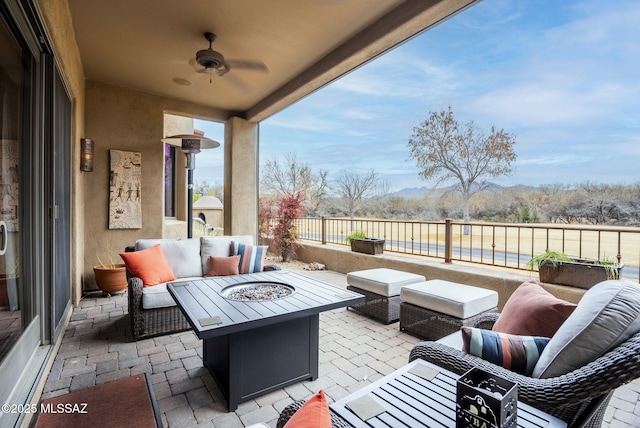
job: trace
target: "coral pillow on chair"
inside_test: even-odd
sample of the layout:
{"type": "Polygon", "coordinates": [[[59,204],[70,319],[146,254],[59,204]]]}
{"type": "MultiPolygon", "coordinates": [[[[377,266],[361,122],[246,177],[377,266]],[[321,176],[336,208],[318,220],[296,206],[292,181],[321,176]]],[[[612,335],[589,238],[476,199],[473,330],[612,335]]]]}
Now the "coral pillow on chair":
{"type": "Polygon", "coordinates": [[[493,331],[511,334],[548,337],[552,337],[563,323],[574,311],[577,305],[557,298],[543,288],[533,279],[520,285],[514,292],[507,301],[498,319],[493,326],[493,331]]]}
{"type": "Polygon", "coordinates": [[[132,275],[141,279],[145,287],[155,285],[177,279],[168,263],[160,244],[158,244],[150,248],[133,252],[121,253],[120,255],[129,271],[132,275]]]}
{"type": "Polygon", "coordinates": [[[324,392],[321,390],[312,397],[299,408],[284,426],[284,428],[331,428],[332,424],[328,404],[324,392]]]}

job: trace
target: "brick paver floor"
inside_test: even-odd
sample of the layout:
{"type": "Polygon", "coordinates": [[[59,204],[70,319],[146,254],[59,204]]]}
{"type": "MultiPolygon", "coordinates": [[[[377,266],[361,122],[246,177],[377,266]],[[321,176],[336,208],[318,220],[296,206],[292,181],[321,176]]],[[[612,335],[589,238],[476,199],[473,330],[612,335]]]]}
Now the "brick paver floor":
{"type": "MultiPolygon", "coordinates": [[[[399,331],[397,322],[387,326],[344,308],[322,313],[320,317],[320,376],[314,381],[304,381],[241,404],[235,412],[227,413],[226,401],[209,373],[203,366],[201,341],[190,331],[133,342],[129,341],[130,337],[126,295],[106,297],[98,295],[83,298],[79,307],[75,308],[59,350],[45,385],[42,398],[51,397],[121,378],[145,372],[151,373],[155,391],[165,427],[210,427],[231,428],[247,426],[257,422],[266,422],[273,427],[281,410],[294,400],[306,399],[322,388],[331,402],[337,400],[407,364],[409,352],[418,339],[399,331]]],[[[604,427],[619,428],[640,426],[640,380],[617,390],[606,413],[604,427]]],[[[346,276],[330,271],[311,271],[306,273],[341,287],[346,288],[346,276]]]]}

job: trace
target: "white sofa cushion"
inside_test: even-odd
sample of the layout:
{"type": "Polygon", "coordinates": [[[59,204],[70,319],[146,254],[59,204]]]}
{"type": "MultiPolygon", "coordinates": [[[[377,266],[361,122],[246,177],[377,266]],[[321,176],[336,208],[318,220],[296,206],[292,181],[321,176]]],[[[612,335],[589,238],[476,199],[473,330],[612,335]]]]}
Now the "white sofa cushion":
{"type": "Polygon", "coordinates": [[[209,270],[209,256],[222,257],[228,257],[232,255],[231,244],[233,242],[237,242],[249,245],[253,245],[253,235],[231,235],[229,236],[207,236],[200,238],[200,260],[202,275],[206,274],[209,270]]]}
{"type": "Polygon", "coordinates": [[[189,239],[141,239],[137,241],[135,246],[136,250],[142,250],[150,248],[158,244],[160,244],[167,261],[173,272],[176,278],[180,278],[198,276],[204,275],[200,261],[200,239],[194,238],[189,239]]]}
{"type": "Polygon", "coordinates": [[[455,332],[441,338],[437,342],[453,348],[458,350],[462,350],[464,343],[461,329],[455,332]]]}
{"type": "Polygon", "coordinates": [[[402,287],[409,284],[425,281],[425,277],[421,275],[385,268],[370,269],[351,272],[347,274],[347,283],[352,286],[377,294],[389,297],[394,296],[398,296],[402,287]]]}
{"type": "Polygon", "coordinates": [[[493,290],[441,280],[431,280],[424,282],[403,286],[400,295],[402,301],[427,309],[449,315],[461,319],[465,319],[496,308],[498,301],[498,293],[493,290]]]}
{"type": "MultiPolygon", "coordinates": [[[[167,285],[168,283],[163,283],[147,287],[143,287],[142,292],[142,305],[143,309],[154,309],[166,307],[176,306],[176,302],[167,290],[167,285]]],[[[196,280],[201,280],[202,276],[197,276],[193,277],[188,277],[180,278],[180,281],[171,281],[176,282],[196,280]]]]}
{"type": "Polygon", "coordinates": [[[603,355],[640,331],[640,288],[637,283],[620,280],[609,280],[597,284],[584,294],[575,310],[560,327],[542,353],[531,376],[538,378],[549,378],[568,373],[579,368],[603,355]]]}

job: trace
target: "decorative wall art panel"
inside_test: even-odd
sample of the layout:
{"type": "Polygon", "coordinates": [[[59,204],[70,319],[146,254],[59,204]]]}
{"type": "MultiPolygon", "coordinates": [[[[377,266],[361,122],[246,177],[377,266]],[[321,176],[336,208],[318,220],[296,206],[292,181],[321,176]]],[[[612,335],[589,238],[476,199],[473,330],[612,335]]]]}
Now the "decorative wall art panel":
{"type": "Polygon", "coordinates": [[[110,178],[109,219],[109,229],[134,229],[142,227],[141,199],[141,154],[138,152],[132,152],[116,150],[110,150],[110,178]]]}

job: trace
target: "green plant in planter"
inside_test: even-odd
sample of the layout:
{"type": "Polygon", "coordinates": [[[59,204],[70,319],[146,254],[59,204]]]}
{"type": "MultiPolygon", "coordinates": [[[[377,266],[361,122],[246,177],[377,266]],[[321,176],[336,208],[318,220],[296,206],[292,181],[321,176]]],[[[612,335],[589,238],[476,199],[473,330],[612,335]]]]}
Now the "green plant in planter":
{"type": "Polygon", "coordinates": [[[351,240],[356,239],[367,239],[367,234],[363,231],[354,231],[346,237],[346,243],[349,244],[351,243],[351,240]]]}
{"type": "Polygon", "coordinates": [[[351,251],[362,253],[374,255],[381,254],[383,253],[385,239],[368,238],[365,232],[361,231],[355,231],[346,237],[347,244],[351,246],[351,251]]]}
{"type": "Polygon", "coordinates": [[[593,262],[594,264],[598,264],[603,266],[607,274],[608,279],[619,279],[620,275],[620,271],[618,262],[611,259],[605,256],[605,257],[599,260],[593,262]]]}
{"type": "Polygon", "coordinates": [[[570,262],[575,260],[562,252],[549,250],[544,253],[532,258],[526,265],[532,272],[535,268],[539,268],[540,264],[547,260],[553,263],[554,267],[557,267],[558,262],[563,261],[570,262]]]}
{"type": "Polygon", "coordinates": [[[539,269],[541,264],[547,261],[551,262],[554,268],[556,268],[560,262],[570,262],[591,265],[599,265],[603,267],[606,273],[608,279],[618,279],[620,276],[620,265],[615,261],[605,256],[605,257],[599,260],[587,259],[582,259],[569,256],[562,252],[549,250],[544,253],[532,258],[527,264],[527,266],[532,272],[535,267],[539,269]]]}

